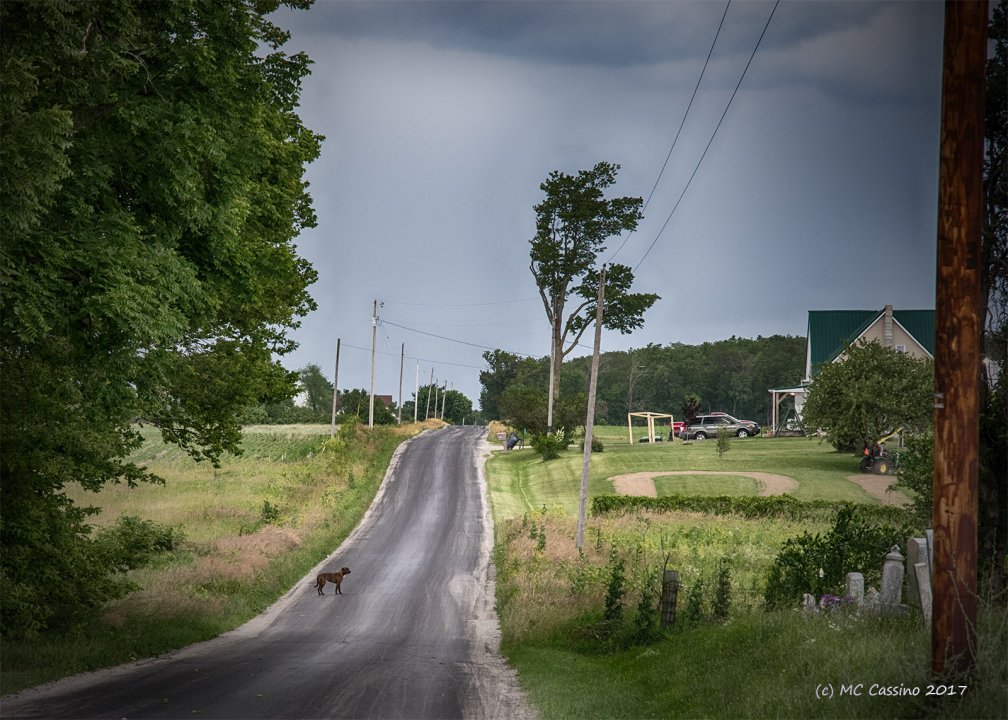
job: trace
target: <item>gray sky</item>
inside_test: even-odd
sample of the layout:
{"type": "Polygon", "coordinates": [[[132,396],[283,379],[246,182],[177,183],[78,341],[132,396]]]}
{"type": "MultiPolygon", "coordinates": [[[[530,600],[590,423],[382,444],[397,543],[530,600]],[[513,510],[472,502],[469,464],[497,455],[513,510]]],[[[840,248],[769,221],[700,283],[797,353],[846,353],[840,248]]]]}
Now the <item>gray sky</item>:
{"type": "MultiPolygon", "coordinates": [[[[541,184],[553,169],[572,174],[604,160],[623,166],[612,194],[649,197],[676,135],[726,6],[725,2],[350,2],[319,0],[309,12],[277,13],[276,20],[293,32],[287,51],[305,50],[315,63],[302,91],[301,116],[308,127],[326,136],[321,157],[307,170],[319,224],[298,239],[299,250],[320,272],[312,291],[319,306],[293,335],[301,347],[283,360],[290,369],[314,362],[332,376],[336,339],[342,338],[339,387],[369,387],[371,301],[381,301],[375,392],[398,396],[400,343],[405,342],[404,401],[414,392],[418,358],[422,384],[433,374],[478,403],[482,351],[489,347],[542,357],[548,354],[548,329],[527,256],[541,184]]],[[[615,260],[637,268],[635,290],[662,295],[633,335],[603,332],[603,351],[774,334],[804,335],[809,309],[933,308],[943,7],[940,2],[781,2],[708,151],[699,162],[774,7],[773,2],[732,1],[692,108],[636,234],[611,240],[604,261],[626,240],[615,260]]]]}

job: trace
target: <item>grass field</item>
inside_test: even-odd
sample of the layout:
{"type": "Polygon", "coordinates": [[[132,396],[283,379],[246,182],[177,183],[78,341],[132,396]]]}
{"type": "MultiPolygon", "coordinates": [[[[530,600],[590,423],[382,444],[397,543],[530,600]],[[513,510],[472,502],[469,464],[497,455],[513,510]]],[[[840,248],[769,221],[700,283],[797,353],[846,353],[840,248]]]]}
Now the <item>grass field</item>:
{"type": "Polygon", "coordinates": [[[242,456],[225,456],[219,469],[193,461],[177,447],[165,445],[154,430],[144,429],[145,444],[130,458],[166,479],[163,485],[144,484],[135,488],[112,484],[96,494],[73,486],[65,491],[76,503],[102,508],[93,519],[96,529],[111,526],[122,516],[134,516],[169,528],[183,538],[174,551],[156,556],[150,564],[127,574],[136,590],[107,605],[93,624],[24,642],[4,641],[0,691],[4,694],[66,675],[150,656],[210,638],[235,627],[261,612],[339,545],[359,521],[372,500],[396,448],[404,439],[442,423],[434,422],[373,429],[350,427],[329,440],[329,425],[259,426],[245,429],[242,456]]]}
{"type": "MultiPolygon", "coordinates": [[[[582,550],[574,542],[582,453],[575,447],[546,464],[531,450],[499,451],[486,465],[496,529],[497,604],[502,626],[502,647],[543,718],[747,717],[826,718],[1001,717],[1008,704],[1008,632],[1004,608],[981,603],[977,677],[968,680],[966,695],[927,697],[931,640],[919,614],[881,618],[845,611],[804,616],[799,610],[769,612],[763,609],[762,596],[770,566],[785,541],[804,532],[826,533],[827,521],[793,521],[684,513],[640,513],[588,518],[582,550]],[[641,634],[640,618],[655,614],[655,581],[665,566],[680,572],[679,615],[673,629],[641,634]],[[878,694],[879,687],[918,694],[895,697],[878,694]],[[833,686],[834,698],[818,698],[817,688],[833,686]]],[[[590,495],[613,492],[611,477],[632,472],[719,471],[723,476],[688,475],[656,479],[657,494],[756,495],[757,482],[736,473],[757,471],[785,475],[799,482],[793,493],[798,499],[880,503],[848,479],[857,472],[857,457],[840,454],[815,438],[735,439],[721,459],[714,441],[630,445],[626,428],[596,428],[606,447],[591,457],[590,495]]]]}

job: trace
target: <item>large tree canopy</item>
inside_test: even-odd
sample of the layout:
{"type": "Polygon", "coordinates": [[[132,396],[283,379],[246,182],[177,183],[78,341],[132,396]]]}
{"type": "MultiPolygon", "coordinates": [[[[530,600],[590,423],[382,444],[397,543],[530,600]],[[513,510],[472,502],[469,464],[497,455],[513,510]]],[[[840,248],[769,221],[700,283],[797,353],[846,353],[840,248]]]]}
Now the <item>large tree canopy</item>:
{"type": "Polygon", "coordinates": [[[102,569],[89,554],[82,515],[59,491],[70,480],[94,490],[109,482],[150,480],[150,474],[125,459],[140,440],[135,423],[152,424],[195,456],[215,460],[224,450],[238,450],[240,412],[251,405],[292,393],[294,377],[274,359],[293,347],[286,334],[314,304],[307,290],[316,273],[296,254],[292,239],[315,220],[303,175],[305,164],[318,156],[320,137],[305,129],[295,111],[309,59],[280,51],[288,35],[266,20],[280,0],[231,1],[170,0],[83,0],[65,3],[0,3],[0,227],[4,236],[0,249],[0,446],[3,632],[28,632],[45,626],[78,598],[85,604],[102,600],[102,569]]]}
{"type": "MultiPolygon", "coordinates": [[[[590,170],[584,170],[573,176],[557,171],[552,172],[540,187],[546,198],[535,206],[537,232],[531,242],[530,269],[536,281],[551,330],[551,350],[553,358],[553,384],[554,398],[559,392],[560,365],[595,319],[599,284],[598,254],[603,251],[609,238],[635,229],[641,217],[642,198],[636,197],[605,198],[604,191],[615,183],[619,166],[601,161],[590,170]],[[573,310],[567,307],[568,300],[572,302],[573,310]]],[[[603,327],[627,333],[643,325],[643,313],[660,298],[654,294],[629,292],[635,275],[626,265],[613,264],[607,267],[603,327]]]]}
{"type": "Polygon", "coordinates": [[[841,359],[824,366],[810,387],[803,411],[806,427],[825,430],[829,441],[838,449],[858,449],[899,428],[914,433],[930,428],[933,403],[934,363],[929,359],[919,359],[883,346],[876,341],[868,342],[860,341],[847,347],[841,359]]]}

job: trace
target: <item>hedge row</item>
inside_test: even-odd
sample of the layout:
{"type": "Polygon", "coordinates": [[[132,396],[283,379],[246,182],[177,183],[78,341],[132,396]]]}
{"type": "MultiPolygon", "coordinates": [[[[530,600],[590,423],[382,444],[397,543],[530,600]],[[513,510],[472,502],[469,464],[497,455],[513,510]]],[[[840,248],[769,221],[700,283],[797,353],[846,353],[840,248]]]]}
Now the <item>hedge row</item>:
{"type": "MultiPolygon", "coordinates": [[[[749,518],[782,518],[797,520],[830,518],[849,503],[820,500],[810,501],[800,501],[789,495],[779,495],[763,497],[695,496],[673,495],[655,498],[651,497],[607,494],[593,497],[591,504],[592,515],[617,514],[637,511],[664,512],[684,511],[718,515],[739,515],[749,518]]],[[[905,517],[906,511],[892,506],[870,505],[858,505],[862,514],[880,522],[897,522],[905,517]]]]}

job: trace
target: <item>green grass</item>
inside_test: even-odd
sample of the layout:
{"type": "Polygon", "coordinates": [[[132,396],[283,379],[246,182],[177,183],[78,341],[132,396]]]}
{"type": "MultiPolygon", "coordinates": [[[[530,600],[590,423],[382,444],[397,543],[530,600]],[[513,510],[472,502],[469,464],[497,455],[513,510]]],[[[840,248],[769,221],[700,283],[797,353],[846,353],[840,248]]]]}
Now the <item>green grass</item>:
{"type": "MultiPolygon", "coordinates": [[[[605,446],[603,453],[593,453],[589,475],[589,495],[615,492],[610,477],[626,473],[697,470],[733,473],[752,471],[772,472],[792,478],[800,484],[792,494],[799,500],[824,500],[873,504],[878,502],[847,478],[858,473],[858,457],[837,452],[819,439],[801,438],[733,438],[730,450],[719,460],[715,441],[709,440],[686,443],[679,441],[650,444],[629,444],[626,428],[604,426],[596,429],[605,446]]],[[[495,518],[519,517],[526,510],[560,507],[570,514],[577,512],[583,456],[575,445],[555,460],[543,463],[531,448],[498,453],[488,462],[488,475],[495,518]]],[[[736,482],[734,491],[742,494],[736,482]]]]}
{"type": "Polygon", "coordinates": [[[396,447],[405,439],[433,424],[348,430],[346,436],[328,439],[329,426],[265,426],[251,429],[244,437],[245,454],[223,458],[220,469],[192,461],[184,452],[163,443],[155,431],[144,429],[145,443],[131,458],[165,478],[164,485],[144,484],[135,488],[112,484],[96,494],[71,486],[65,490],[76,503],[102,508],[93,521],[96,526],[110,525],[123,515],[133,515],[178,529],[185,539],[180,550],[157,557],[151,564],[128,573],[137,590],[103,608],[99,617],[87,625],[25,641],[4,640],[0,690],[4,694],[71,674],[147,657],[210,638],[238,626],[265,609],[329,553],[352,531],[370,504],[396,447]]]}
{"type": "MultiPolygon", "coordinates": [[[[546,464],[529,450],[496,453],[486,468],[496,528],[497,606],[502,628],[502,648],[542,718],[648,718],[652,717],[771,718],[989,718],[1002,717],[1008,704],[1008,614],[1003,607],[981,602],[977,676],[969,680],[965,697],[926,697],[930,662],[930,636],[918,613],[888,618],[847,612],[803,616],[799,610],[765,612],[761,601],[769,569],[784,541],[805,532],[827,532],[832,522],[818,518],[802,521],[755,519],[688,512],[616,514],[587,518],[584,548],[577,550],[574,540],[582,455],[575,449],[546,464]],[[677,626],[648,644],[631,641],[625,628],[633,628],[640,598],[664,565],[681,573],[677,626]],[[601,623],[603,601],[612,583],[614,557],[624,570],[622,605],[625,623],[614,632],[601,623]],[[716,576],[721,567],[730,570],[729,620],[714,620],[716,576]],[[919,689],[919,696],[887,697],[870,692],[873,686],[919,689]],[[818,687],[832,685],[833,698],[817,698],[818,687]],[[840,696],[841,686],[860,688],[840,696]]],[[[758,471],[785,475],[799,482],[797,499],[880,503],[848,479],[858,473],[856,456],[839,454],[820,441],[798,438],[732,440],[730,449],[719,461],[715,442],[629,444],[625,428],[598,428],[606,449],[591,456],[590,495],[613,492],[611,476],[632,472],[719,471],[725,476],[688,475],[655,479],[659,494],[755,495],[757,483],[736,473],[758,471]]]]}

